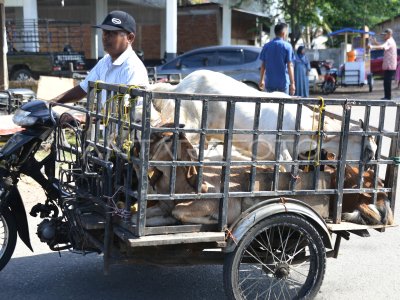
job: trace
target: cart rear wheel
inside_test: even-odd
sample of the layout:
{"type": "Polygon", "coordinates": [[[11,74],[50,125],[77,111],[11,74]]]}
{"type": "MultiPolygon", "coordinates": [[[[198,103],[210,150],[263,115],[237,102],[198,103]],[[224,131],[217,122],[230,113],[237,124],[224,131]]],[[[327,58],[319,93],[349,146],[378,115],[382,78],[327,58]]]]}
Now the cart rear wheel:
{"type": "Polygon", "coordinates": [[[240,241],[235,250],[227,255],[224,264],[224,282],[225,290],[229,299],[288,299],[311,298],[315,296],[321,286],[325,272],[326,260],[325,248],[320,236],[314,227],[302,217],[293,215],[277,215],[270,218],[262,220],[251,228],[240,241]]]}

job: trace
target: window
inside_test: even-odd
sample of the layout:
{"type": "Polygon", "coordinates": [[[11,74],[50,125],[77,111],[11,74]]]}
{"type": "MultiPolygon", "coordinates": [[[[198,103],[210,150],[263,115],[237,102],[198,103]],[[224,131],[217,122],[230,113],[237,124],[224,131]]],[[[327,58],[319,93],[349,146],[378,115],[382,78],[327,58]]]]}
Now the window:
{"type": "Polygon", "coordinates": [[[241,50],[235,50],[233,51],[219,51],[218,54],[218,65],[237,65],[242,63],[243,61],[243,54],[241,50]]]}
{"type": "Polygon", "coordinates": [[[244,50],[244,61],[245,63],[249,63],[254,61],[258,59],[259,55],[259,53],[257,52],[250,51],[248,50],[244,50]]]}
{"type": "Polygon", "coordinates": [[[208,66],[214,65],[213,64],[213,58],[212,60],[214,53],[212,52],[204,52],[200,53],[197,53],[189,55],[182,57],[181,62],[181,67],[192,68],[208,66]]]}
{"type": "Polygon", "coordinates": [[[181,60],[175,59],[174,59],[168,63],[165,64],[162,68],[162,69],[167,70],[174,70],[178,69],[179,61],[181,60]]]}

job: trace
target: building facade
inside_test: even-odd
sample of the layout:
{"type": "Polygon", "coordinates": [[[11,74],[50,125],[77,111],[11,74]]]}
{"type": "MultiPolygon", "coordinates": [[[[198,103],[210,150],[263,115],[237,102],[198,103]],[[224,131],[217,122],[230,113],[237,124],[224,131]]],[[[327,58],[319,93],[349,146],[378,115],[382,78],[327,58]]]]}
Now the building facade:
{"type": "Polygon", "coordinates": [[[85,56],[89,58],[96,58],[104,55],[102,48],[100,31],[92,28],[92,24],[100,24],[107,12],[117,9],[126,11],[135,17],[137,24],[137,30],[134,49],[143,51],[146,60],[159,60],[172,51],[178,54],[198,47],[222,44],[245,44],[254,45],[257,37],[257,18],[264,16],[253,7],[249,10],[232,7],[230,0],[210,1],[202,1],[207,3],[192,5],[186,1],[178,3],[186,4],[178,7],[176,16],[167,15],[167,6],[175,3],[177,6],[178,1],[154,0],[143,1],[131,0],[127,1],[105,0],[96,1],[92,0],[65,0],[61,1],[41,0],[6,0],[6,18],[11,20],[30,19],[46,19],[64,21],[81,22],[81,50],[85,52],[85,56]],[[169,24],[173,23],[175,18],[177,23],[176,32],[171,36],[171,29],[175,30],[169,24]],[[167,44],[172,40],[177,46],[167,44]]]}

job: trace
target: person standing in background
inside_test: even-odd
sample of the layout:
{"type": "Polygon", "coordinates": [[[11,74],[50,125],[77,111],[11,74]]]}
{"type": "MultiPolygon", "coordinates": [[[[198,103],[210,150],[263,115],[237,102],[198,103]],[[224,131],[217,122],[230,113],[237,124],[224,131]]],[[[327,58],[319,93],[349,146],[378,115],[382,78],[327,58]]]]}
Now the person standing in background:
{"type": "Polygon", "coordinates": [[[296,55],[294,63],[294,76],[296,89],[295,94],[296,96],[305,97],[309,97],[309,82],[308,75],[311,68],[309,61],[305,54],[305,46],[299,46],[296,55]]]}
{"type": "Polygon", "coordinates": [[[271,41],[265,44],[260,54],[260,59],[262,62],[260,72],[260,79],[259,86],[260,90],[265,90],[268,92],[280,91],[291,95],[295,95],[295,83],[293,66],[294,56],[293,49],[290,43],[286,41],[288,25],[284,23],[280,23],[275,26],[274,30],[276,37],[271,41]]]}
{"type": "Polygon", "coordinates": [[[382,68],[384,71],[384,98],[381,100],[391,100],[391,87],[392,81],[396,71],[397,65],[397,48],[396,43],[392,36],[394,32],[390,28],[386,28],[381,34],[385,36],[384,37],[385,42],[382,44],[377,43],[376,39],[372,38],[371,37],[371,41],[374,45],[369,46],[372,50],[377,49],[384,49],[384,54],[382,68]]]}

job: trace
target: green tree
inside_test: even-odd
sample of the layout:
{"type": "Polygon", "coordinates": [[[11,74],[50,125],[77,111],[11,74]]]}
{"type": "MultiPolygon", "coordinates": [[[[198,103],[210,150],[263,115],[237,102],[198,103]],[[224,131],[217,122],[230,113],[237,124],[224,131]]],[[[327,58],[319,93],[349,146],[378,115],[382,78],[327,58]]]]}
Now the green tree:
{"type": "Polygon", "coordinates": [[[362,28],[365,24],[371,28],[378,23],[396,16],[400,14],[400,0],[374,0],[370,1],[362,0],[354,0],[350,1],[346,0],[324,0],[326,1],[321,1],[319,9],[325,23],[332,31],[345,27],[362,28]]]}
{"type": "MultiPolygon", "coordinates": [[[[307,33],[310,33],[310,28],[322,27],[327,31],[334,31],[346,27],[362,28],[365,24],[371,28],[378,23],[396,16],[400,14],[400,0],[326,0],[258,0],[263,6],[265,11],[270,11],[273,19],[271,7],[275,7],[282,13],[285,20],[290,26],[291,30],[290,38],[290,42],[294,47],[298,40],[307,33]]],[[[238,0],[234,6],[239,6],[256,0],[238,0]]]]}
{"type": "MultiPolygon", "coordinates": [[[[272,0],[260,0],[260,2],[263,6],[265,10],[268,10],[272,7],[276,8],[277,12],[281,11],[285,20],[289,25],[291,30],[289,37],[291,45],[294,47],[299,39],[301,38],[304,31],[308,28],[313,25],[321,25],[321,19],[318,13],[321,0],[278,0],[280,1],[272,0]]],[[[239,6],[251,0],[240,0],[242,1],[237,1],[236,5],[239,6]]],[[[276,16],[271,16],[272,18],[276,16]]]]}

